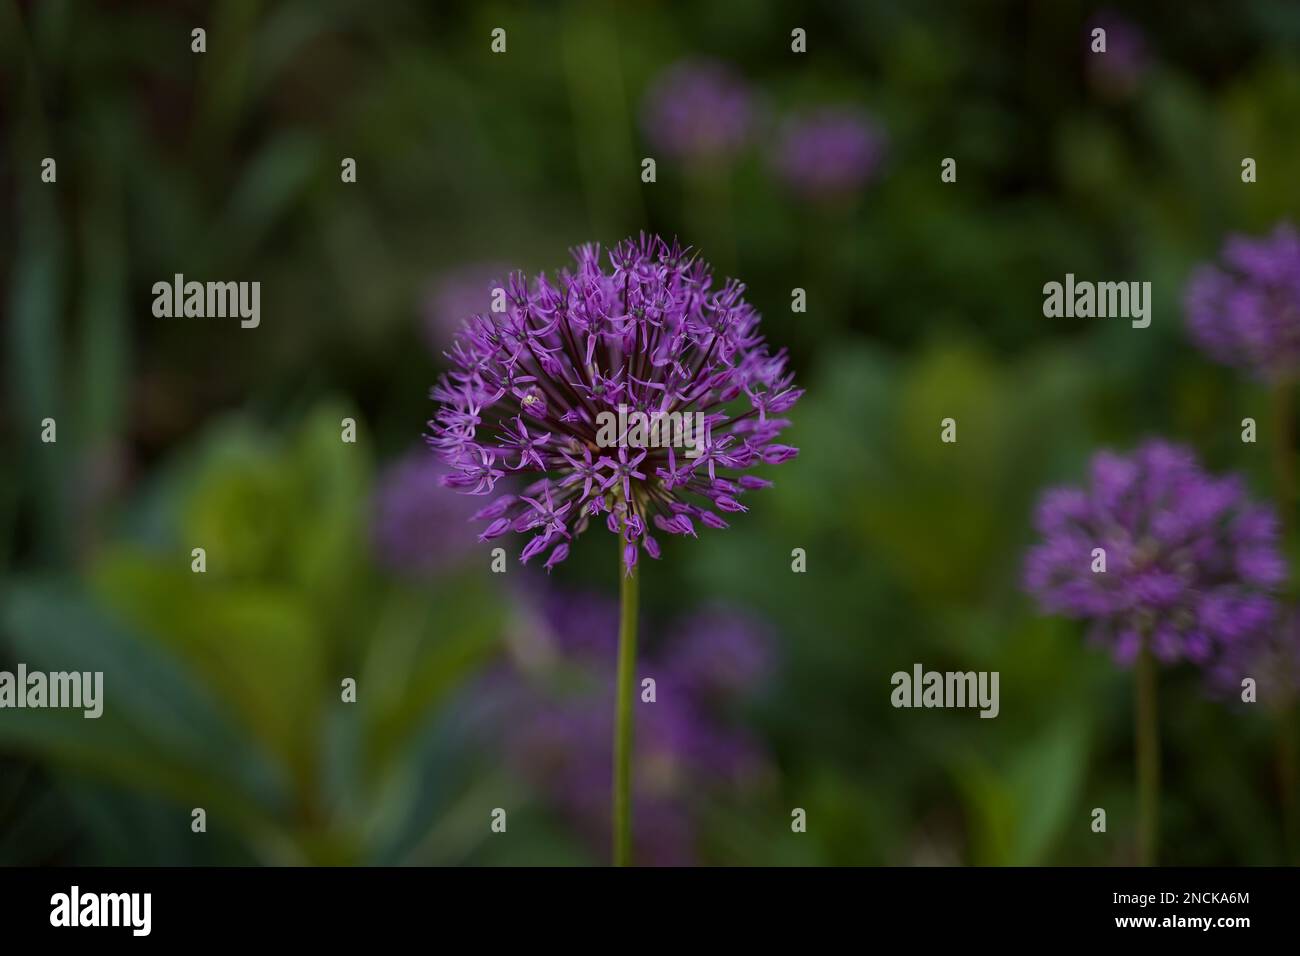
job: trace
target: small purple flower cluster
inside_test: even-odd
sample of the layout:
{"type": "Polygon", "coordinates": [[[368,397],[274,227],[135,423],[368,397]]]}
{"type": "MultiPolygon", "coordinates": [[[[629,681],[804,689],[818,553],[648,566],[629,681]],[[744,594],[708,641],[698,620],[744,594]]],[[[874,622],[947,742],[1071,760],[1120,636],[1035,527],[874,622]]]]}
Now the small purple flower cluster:
{"type": "Polygon", "coordinates": [[[1191,335],[1196,343],[1211,357],[1224,364],[1253,371],[1258,377],[1273,380],[1294,377],[1300,370],[1300,234],[1292,224],[1282,223],[1267,237],[1256,239],[1242,235],[1231,235],[1223,245],[1223,266],[1208,264],[1198,268],[1188,284],[1185,301],[1191,335]]]}
{"type": "Polygon", "coordinates": [[[755,113],[752,95],[748,86],[730,67],[718,61],[701,59],[680,61],[666,69],[656,80],[647,94],[643,112],[643,123],[647,136],[656,147],[678,159],[716,162],[732,157],[748,144],[754,129],[755,113]]]}
{"type": "Polygon", "coordinates": [[[833,201],[857,192],[876,174],[884,157],[886,141],[883,133],[870,118],[860,110],[844,107],[825,107],[806,115],[788,118],[782,125],[773,162],[777,171],[790,189],[806,198],[822,201],[833,201]]]}
{"type": "MultiPolygon", "coordinates": [[[[751,88],[730,66],[710,59],[690,59],[668,66],[650,86],[642,107],[642,125],[651,144],[676,160],[714,167],[734,158],[752,141],[762,116],[751,88]]],[[[876,176],[884,156],[886,139],[880,127],[863,111],[849,106],[825,106],[785,118],[777,131],[770,157],[771,168],[795,195],[820,203],[841,200],[859,191],[876,176]]]]}
{"type": "Polygon", "coordinates": [[[1103,451],[1093,459],[1089,486],[1058,488],[1043,494],[1035,523],[1044,540],[1028,552],[1024,584],[1047,611],[1093,621],[1092,639],[1108,645],[1121,663],[1131,662],[1145,639],[1156,658],[1169,663],[1183,658],[1203,665],[1254,639],[1273,623],[1277,609],[1274,594],[1288,574],[1279,549],[1279,523],[1272,508],[1250,502],[1238,477],[1214,477],[1202,469],[1189,449],[1154,440],[1127,457],[1103,451]],[[1101,571],[1096,550],[1102,550],[1105,564],[1101,571]]]}

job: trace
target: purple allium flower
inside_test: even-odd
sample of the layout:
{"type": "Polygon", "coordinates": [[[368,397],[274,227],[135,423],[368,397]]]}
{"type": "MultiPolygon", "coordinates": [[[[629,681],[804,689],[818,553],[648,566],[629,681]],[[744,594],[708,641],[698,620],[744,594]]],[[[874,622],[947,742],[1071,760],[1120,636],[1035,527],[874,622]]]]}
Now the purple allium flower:
{"type": "Polygon", "coordinates": [[[1191,450],[1161,441],[1149,441],[1127,458],[1104,450],[1093,457],[1090,485],[1049,490],[1040,500],[1035,526],[1045,540],[1028,552],[1024,583],[1045,610],[1092,622],[1091,639],[1108,645],[1121,664],[1134,659],[1145,636],[1155,657],[1168,663],[1184,658],[1203,665],[1228,648],[1249,640],[1270,625],[1275,613],[1274,593],[1288,573],[1279,549],[1279,524],[1272,508],[1249,502],[1239,477],[1215,477],[1202,470],[1191,450]],[[1094,550],[1105,551],[1105,572],[1094,572],[1094,550]]]}
{"type": "MultiPolygon", "coordinates": [[[[751,736],[724,721],[708,688],[710,667],[729,684],[725,689],[732,700],[755,690],[761,677],[755,669],[741,677],[687,649],[713,625],[731,633],[726,642],[749,660],[768,660],[767,631],[744,618],[715,609],[680,623],[660,655],[649,653],[639,664],[639,672],[656,678],[658,687],[655,705],[640,708],[634,745],[633,796],[634,804],[633,839],[637,858],[652,865],[686,865],[694,860],[700,800],[725,797],[739,788],[759,781],[771,770],[762,749],[751,736]],[[697,660],[701,662],[700,680],[685,680],[682,668],[697,660]]],[[[543,632],[529,636],[559,650],[558,662],[577,666],[587,680],[575,681],[571,671],[548,683],[546,668],[520,668],[493,686],[509,698],[502,712],[508,758],[598,853],[608,853],[610,841],[608,787],[613,765],[616,606],[600,597],[552,593],[541,594],[535,625],[543,632]],[[603,643],[591,639],[590,630],[609,636],[603,643]]]]}
{"type": "Polygon", "coordinates": [[[447,533],[447,526],[470,520],[474,510],[468,499],[444,487],[440,482],[449,472],[445,465],[426,451],[421,450],[408,454],[388,466],[378,477],[372,498],[370,532],[373,554],[383,567],[407,573],[437,573],[463,561],[473,548],[470,538],[447,533]]]}
{"type": "Polygon", "coordinates": [[[742,297],[744,286],[732,280],[715,287],[709,266],[678,244],[643,235],[620,244],[609,253],[610,270],[602,269],[597,245],[575,250],[576,268],[551,279],[541,274],[529,286],[520,272],[509,277],[506,313],[479,315],[460,332],[449,355],[453,367],[430,393],[438,405],[427,439],[453,470],[443,483],[471,494],[489,495],[503,475],[525,474],[541,476],[520,493],[498,496],[475,516],[486,523],[479,540],[490,540],[512,531],[531,534],[520,556],[524,562],[547,551],[547,569],[566,558],[571,541],[595,519],[624,540],[623,561],[629,575],[641,549],[658,559],[661,547],[652,533],[696,536],[698,526],[721,528],[728,524],[719,512],[743,511],[742,496],[771,483],[748,472],[757,465],[788,461],[798,450],[776,440],[789,421],[781,417],[801,396],[786,368],[786,352],[771,353],[758,329],[759,315],[742,297]],[[682,414],[705,425],[694,449],[639,443],[636,433],[613,434],[620,409],[645,415],[682,414]]]}
{"type": "Polygon", "coordinates": [[[884,156],[886,139],[882,131],[866,113],[851,107],[824,107],[812,113],[787,119],[781,126],[773,162],[776,171],[793,191],[807,198],[819,200],[841,199],[856,193],[877,173],[884,156]]]}
{"type": "Polygon", "coordinates": [[[657,148],[677,159],[717,162],[730,158],[747,144],[754,126],[754,109],[749,87],[731,68],[717,61],[703,59],[682,61],[664,70],[653,83],[645,98],[642,119],[646,135],[657,148]]]}
{"type": "Polygon", "coordinates": [[[494,288],[504,288],[504,278],[510,271],[507,266],[491,263],[473,263],[442,274],[431,283],[425,295],[422,307],[423,332],[426,343],[435,355],[441,355],[450,345],[465,321],[472,316],[490,311],[494,288]]]}
{"type": "Polygon", "coordinates": [[[1087,22],[1085,33],[1088,81],[1101,92],[1116,97],[1129,95],[1136,89],[1147,67],[1148,57],[1146,41],[1142,30],[1129,20],[1111,11],[1103,11],[1087,22]],[[1093,52],[1092,31],[1098,28],[1106,30],[1106,52],[1093,52]]]}
{"type": "Polygon", "coordinates": [[[1300,235],[1291,223],[1281,223],[1268,238],[1255,239],[1238,234],[1229,237],[1222,248],[1223,265],[1203,265],[1192,275],[1184,299],[1191,333],[1199,347],[1220,363],[1251,370],[1266,380],[1294,376],[1300,369],[1300,235]]]}

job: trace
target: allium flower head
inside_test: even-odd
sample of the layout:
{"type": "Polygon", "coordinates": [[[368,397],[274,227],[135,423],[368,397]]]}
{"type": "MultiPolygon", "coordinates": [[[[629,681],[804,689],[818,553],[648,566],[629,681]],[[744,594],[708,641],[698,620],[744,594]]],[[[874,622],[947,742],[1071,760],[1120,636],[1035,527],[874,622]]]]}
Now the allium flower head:
{"type": "Polygon", "coordinates": [[[1025,585],[1047,611],[1093,622],[1091,638],[1108,645],[1122,664],[1133,660],[1144,638],[1157,658],[1166,662],[1186,659],[1204,665],[1225,649],[1251,639],[1271,623],[1276,609],[1272,594],[1286,577],[1286,567],[1278,549],[1279,527],[1273,509],[1249,502],[1238,477],[1213,477],[1202,469],[1189,449],[1153,440],[1126,457],[1103,451],[1093,458],[1090,485],[1049,490],[1040,501],[1035,527],[1045,539],[1026,556],[1025,585]],[[1104,549],[1105,571],[1093,571],[1096,548],[1104,549]]]}
{"type": "Polygon", "coordinates": [[[1292,224],[1282,223],[1268,237],[1256,239],[1241,235],[1230,236],[1223,246],[1222,265],[1204,265],[1193,274],[1186,291],[1185,300],[1191,334],[1200,348],[1221,363],[1251,370],[1264,379],[1291,377],[1300,372],[1300,235],[1292,224]]]}
{"type": "Polygon", "coordinates": [[[668,68],[655,80],[645,98],[642,120],[646,135],[657,148],[678,159],[714,162],[729,158],[746,145],[752,133],[755,115],[750,88],[731,68],[720,62],[702,59],[681,61],[668,68]]]}
{"type": "Polygon", "coordinates": [[[860,190],[877,172],[884,156],[886,139],[879,127],[862,111],[849,107],[825,107],[807,115],[788,118],[781,126],[773,162],[775,169],[790,189],[808,199],[833,200],[846,197],[860,190]]]}
{"type": "Polygon", "coordinates": [[[507,280],[507,311],[475,316],[457,337],[449,356],[452,366],[430,393],[438,405],[426,438],[453,470],[443,483],[471,494],[490,495],[504,475],[534,479],[518,492],[498,496],[475,516],[486,524],[479,540],[489,540],[513,531],[531,535],[520,555],[524,562],[547,552],[547,569],[567,558],[571,541],[595,520],[623,539],[623,562],[630,574],[640,550],[657,559],[661,548],[653,532],[694,537],[701,528],[725,528],[724,514],[746,511],[744,495],[771,483],[748,472],[758,465],[783,463],[798,452],[776,440],[789,421],[781,417],[803,394],[786,371],[787,354],[770,352],[758,330],[759,314],[742,298],[744,286],[731,280],[716,286],[708,266],[678,244],[643,235],[615,246],[604,269],[597,245],[575,250],[575,267],[552,278],[540,274],[530,285],[519,272],[507,280]],[[622,413],[699,415],[705,427],[694,449],[642,441],[630,431],[608,440],[607,422],[622,413]]]}

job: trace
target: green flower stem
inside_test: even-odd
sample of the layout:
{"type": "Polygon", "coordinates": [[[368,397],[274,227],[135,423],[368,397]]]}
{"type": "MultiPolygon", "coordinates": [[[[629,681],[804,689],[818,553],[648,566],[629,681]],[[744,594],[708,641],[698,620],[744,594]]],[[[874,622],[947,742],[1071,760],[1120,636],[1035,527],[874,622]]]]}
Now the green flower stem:
{"type": "Polygon", "coordinates": [[[620,594],[620,618],[616,702],[615,753],[613,791],[613,854],[615,867],[631,865],[631,759],[633,740],[633,700],[635,692],[635,673],[638,603],[638,582],[635,567],[628,574],[621,561],[623,541],[621,534],[618,538],[620,560],[618,565],[621,577],[620,594]]]}
{"type": "Polygon", "coordinates": [[[1158,851],[1160,767],[1157,697],[1157,664],[1145,639],[1137,660],[1135,677],[1136,693],[1136,756],[1138,788],[1138,861],[1141,866],[1155,866],[1158,851]]]}

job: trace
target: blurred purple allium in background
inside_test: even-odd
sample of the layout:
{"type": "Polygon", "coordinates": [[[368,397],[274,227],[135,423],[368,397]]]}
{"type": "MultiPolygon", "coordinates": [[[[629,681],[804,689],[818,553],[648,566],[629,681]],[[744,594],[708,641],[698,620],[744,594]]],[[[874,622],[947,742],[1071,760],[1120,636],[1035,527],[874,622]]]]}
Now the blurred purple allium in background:
{"type": "MultiPolygon", "coordinates": [[[[760,622],[740,613],[716,608],[679,622],[658,654],[654,645],[638,664],[638,674],[657,679],[656,702],[638,706],[633,777],[634,822],[633,838],[637,859],[651,865],[687,865],[694,861],[701,807],[762,781],[772,769],[759,743],[725,718],[726,708],[757,692],[766,678],[771,654],[770,635],[760,622]],[[739,670],[697,645],[712,642],[715,627],[726,633],[726,646],[747,663],[739,670]]],[[[613,770],[614,688],[616,664],[617,603],[596,596],[539,591],[526,642],[545,642],[549,651],[539,655],[524,651],[519,657],[551,662],[539,666],[520,666],[495,688],[509,699],[502,711],[508,758],[600,857],[608,853],[610,841],[608,786],[613,770]],[[571,669],[558,681],[556,662],[571,669]],[[574,667],[586,680],[575,681],[574,667]]]]}
{"type": "Polygon", "coordinates": [[[519,493],[500,496],[474,516],[488,524],[478,538],[483,542],[511,532],[532,533],[520,556],[524,563],[548,550],[547,569],[567,558],[571,541],[595,519],[623,538],[623,562],[629,574],[641,550],[658,559],[661,547],[650,531],[695,537],[698,525],[727,528],[721,513],[745,512],[744,494],[772,483],[747,472],[758,465],[782,463],[798,451],[775,440],[789,422],[780,416],[799,400],[784,350],[772,354],[758,329],[760,316],[742,297],[745,286],[731,279],[716,287],[709,266],[685,247],[645,235],[619,244],[608,254],[609,270],[603,269],[598,245],[575,249],[576,267],[551,278],[541,274],[529,286],[520,272],[508,277],[506,313],[478,315],[459,333],[450,354],[452,367],[431,391],[437,406],[427,439],[453,470],[443,483],[469,494],[488,495],[502,476],[533,473],[542,477],[519,493]],[[617,415],[620,406],[645,413],[701,413],[707,428],[696,458],[675,447],[601,447],[599,414],[617,415]],[[724,409],[742,403],[733,416],[724,409]]]}
{"type": "Polygon", "coordinates": [[[419,575],[439,572],[462,562],[474,548],[472,540],[451,530],[469,520],[474,512],[471,501],[440,484],[449,470],[443,463],[423,449],[418,449],[387,465],[377,478],[371,502],[370,535],[373,552],[378,564],[390,570],[419,575]]]}
{"type": "Polygon", "coordinates": [[[737,73],[723,63],[707,59],[683,60],[665,69],[651,84],[643,102],[642,122],[646,135],[653,145],[675,159],[714,163],[731,158],[749,142],[755,123],[755,109],[750,88],[737,73]]]}
{"type": "MultiPolygon", "coordinates": [[[[674,623],[662,645],[662,652],[654,656],[673,683],[699,699],[721,698],[740,693],[763,682],[772,669],[770,627],[752,615],[722,603],[712,604],[674,623]]],[[[526,603],[532,625],[528,642],[544,646],[544,654],[600,668],[612,667],[617,656],[618,601],[588,592],[574,593],[534,585],[527,593],[526,603]]]]}
{"type": "Polygon", "coordinates": [[[1091,18],[1086,25],[1085,34],[1086,67],[1089,83],[1100,92],[1116,97],[1129,95],[1137,88],[1147,68],[1149,60],[1145,35],[1137,25],[1113,11],[1105,10],[1091,18]],[[1106,49],[1105,53],[1093,51],[1093,30],[1098,28],[1106,30],[1106,49]]]}
{"type": "Polygon", "coordinates": [[[1042,494],[1035,523],[1044,540],[1028,552],[1024,585],[1046,611],[1091,621],[1090,639],[1108,646],[1120,664],[1133,661],[1146,634],[1153,654],[1165,663],[1186,659],[1205,666],[1229,648],[1254,639],[1272,623],[1276,609],[1273,593],[1286,579],[1287,569],[1279,550],[1280,526],[1272,507],[1250,503],[1238,476],[1217,477],[1204,472],[1190,449],[1157,440],[1147,442],[1127,457],[1103,450],[1093,457],[1089,486],[1055,488],[1042,494]],[[1093,572],[1095,548],[1105,549],[1106,571],[1093,572]]]}
{"type": "Polygon", "coordinates": [[[456,334],[470,317],[490,311],[493,288],[504,287],[504,281],[510,270],[507,266],[494,263],[471,263],[439,275],[427,288],[421,307],[422,329],[425,342],[433,354],[440,357],[450,348],[456,334]]]}
{"type": "Polygon", "coordinates": [[[789,117],[781,124],[773,158],[774,168],[790,189],[808,199],[831,200],[848,197],[866,185],[878,172],[885,153],[886,138],[882,130],[865,112],[852,107],[828,106],[803,115],[789,117]]]}
{"type": "Polygon", "coordinates": [[[1193,273],[1186,290],[1185,301],[1191,335],[1200,348],[1220,363],[1250,370],[1265,380],[1294,377],[1300,369],[1300,235],[1291,223],[1282,223],[1267,237],[1257,239],[1238,234],[1228,237],[1222,249],[1222,265],[1206,264],[1193,273]]]}
{"type": "Polygon", "coordinates": [[[678,623],[670,634],[662,661],[670,681],[698,699],[721,698],[740,693],[762,682],[772,669],[771,640],[766,638],[767,630],[763,623],[750,616],[722,606],[710,606],[678,623]]]}
{"type": "Polygon", "coordinates": [[[1293,605],[1281,619],[1279,625],[1259,632],[1247,640],[1232,645],[1207,667],[1207,680],[1211,693],[1221,697],[1241,699],[1243,677],[1255,679],[1258,702],[1274,708],[1285,707],[1300,695],[1300,614],[1293,605]]]}

